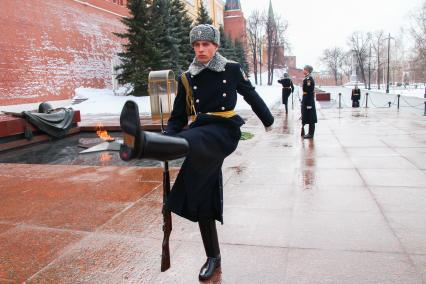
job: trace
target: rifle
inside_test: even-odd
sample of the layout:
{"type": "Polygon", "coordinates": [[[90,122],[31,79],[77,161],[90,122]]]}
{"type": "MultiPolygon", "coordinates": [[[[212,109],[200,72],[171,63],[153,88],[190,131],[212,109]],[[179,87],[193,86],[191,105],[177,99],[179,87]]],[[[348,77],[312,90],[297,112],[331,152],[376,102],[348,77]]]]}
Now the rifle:
{"type": "Polygon", "coordinates": [[[6,115],[10,115],[16,117],[24,118],[24,114],[23,116],[22,112],[14,112],[4,111],[0,111],[6,115]]]}
{"type": "MultiPolygon", "coordinates": [[[[170,177],[169,172],[168,161],[164,161],[163,174],[163,203],[162,207],[163,223],[163,231],[164,233],[162,245],[161,266],[161,272],[163,272],[170,268],[170,259],[169,240],[172,229],[172,223],[171,212],[166,208],[166,204],[167,198],[170,192],[170,177]]],[[[164,127],[162,105],[161,98],[159,98],[160,109],[161,125],[161,130],[164,134],[164,127]]]]}

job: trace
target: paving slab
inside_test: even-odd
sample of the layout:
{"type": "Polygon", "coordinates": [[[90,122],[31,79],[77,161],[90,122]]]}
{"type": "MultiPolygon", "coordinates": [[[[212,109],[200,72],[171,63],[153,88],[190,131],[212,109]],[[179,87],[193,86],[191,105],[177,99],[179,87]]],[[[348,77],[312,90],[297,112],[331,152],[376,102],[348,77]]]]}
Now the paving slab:
{"type": "Polygon", "coordinates": [[[80,240],[85,235],[82,233],[70,231],[53,230],[49,228],[41,228],[29,226],[18,226],[13,229],[7,231],[0,235],[0,279],[10,280],[11,281],[22,282],[38,272],[57,258],[66,247],[80,240]]]}
{"type": "MultiPolygon", "coordinates": [[[[286,116],[281,105],[273,108],[276,121],[273,131],[266,133],[258,119],[250,112],[241,112],[246,121],[243,130],[255,134],[252,139],[241,141],[239,147],[224,163],[224,225],[218,225],[223,267],[214,276],[211,283],[426,283],[426,213],[425,209],[426,167],[426,118],[413,112],[397,112],[393,109],[354,109],[319,108],[315,140],[305,140],[300,137],[300,113],[297,107],[286,116]]],[[[159,272],[162,237],[162,169],[158,167],[114,166],[23,164],[0,163],[0,283],[198,283],[197,275],[205,257],[197,224],[173,215],[173,229],[170,241],[172,267],[164,273],[159,272]]],[[[173,167],[171,174],[174,180],[178,169],[173,167]]],[[[106,121],[117,123],[115,118],[107,117],[106,121]]]]}
{"type": "Polygon", "coordinates": [[[409,283],[418,284],[422,283],[421,277],[405,255],[398,254],[367,252],[338,251],[326,250],[297,249],[290,249],[288,259],[288,264],[286,278],[282,283],[295,283],[299,284],[306,283],[368,283],[372,284],[381,283],[409,283]]]}

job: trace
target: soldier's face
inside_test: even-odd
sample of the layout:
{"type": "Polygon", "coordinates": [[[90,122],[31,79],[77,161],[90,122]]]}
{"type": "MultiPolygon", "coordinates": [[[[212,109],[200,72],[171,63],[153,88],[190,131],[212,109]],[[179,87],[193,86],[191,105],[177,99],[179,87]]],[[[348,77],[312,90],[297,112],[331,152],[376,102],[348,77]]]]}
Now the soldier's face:
{"type": "Polygon", "coordinates": [[[308,70],[304,69],[303,70],[303,73],[306,77],[309,73],[308,70]]]}
{"type": "Polygon", "coordinates": [[[208,63],[213,57],[217,51],[218,47],[217,45],[209,41],[197,41],[193,43],[193,47],[195,52],[196,58],[198,61],[204,64],[208,63]]]}

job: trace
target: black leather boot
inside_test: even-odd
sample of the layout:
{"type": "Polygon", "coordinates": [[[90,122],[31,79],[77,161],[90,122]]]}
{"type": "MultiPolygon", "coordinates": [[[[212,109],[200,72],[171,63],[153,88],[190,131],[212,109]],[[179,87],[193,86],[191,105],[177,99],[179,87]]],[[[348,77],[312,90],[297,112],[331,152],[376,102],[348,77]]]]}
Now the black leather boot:
{"type": "Polygon", "coordinates": [[[308,135],[304,135],[304,137],[302,138],[307,139],[312,139],[314,136],[315,128],[315,124],[313,123],[311,124],[309,124],[309,130],[308,135]]]}
{"type": "Polygon", "coordinates": [[[302,125],[301,132],[301,136],[304,137],[305,135],[304,125],[302,125]]]}
{"type": "Polygon", "coordinates": [[[203,242],[207,257],[207,260],[201,268],[199,275],[199,279],[201,281],[210,279],[214,274],[215,270],[221,266],[221,260],[220,251],[217,233],[215,220],[209,219],[205,220],[199,220],[199,226],[203,242]]]}
{"type": "Polygon", "coordinates": [[[124,135],[123,143],[120,147],[120,159],[127,161],[135,158],[142,159],[150,159],[162,161],[177,159],[186,156],[189,150],[189,145],[185,138],[173,137],[141,130],[138,106],[134,101],[127,101],[124,105],[120,117],[120,125],[124,135]]]}

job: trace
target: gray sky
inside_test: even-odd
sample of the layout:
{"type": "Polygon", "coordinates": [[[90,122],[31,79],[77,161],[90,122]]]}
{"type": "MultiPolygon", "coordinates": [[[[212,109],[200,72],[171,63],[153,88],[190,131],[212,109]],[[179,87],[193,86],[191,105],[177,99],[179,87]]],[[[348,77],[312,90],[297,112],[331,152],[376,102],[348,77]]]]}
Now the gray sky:
{"type": "MultiPolygon", "coordinates": [[[[383,29],[386,33],[390,32],[392,36],[400,32],[400,28],[407,25],[409,21],[408,13],[420,6],[423,0],[311,0],[272,0],[273,9],[275,14],[280,16],[289,22],[288,37],[292,46],[292,55],[297,55],[297,66],[301,67],[306,64],[311,64],[315,67],[319,65],[319,59],[324,49],[336,46],[347,49],[347,39],[353,31],[360,30],[368,32],[383,29]]],[[[269,0],[240,0],[241,6],[247,20],[252,10],[267,10],[269,5],[269,0]]]]}

